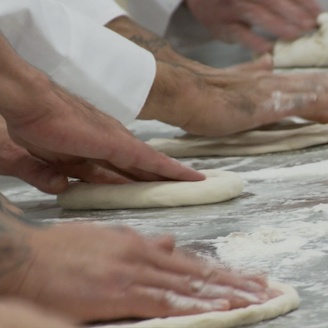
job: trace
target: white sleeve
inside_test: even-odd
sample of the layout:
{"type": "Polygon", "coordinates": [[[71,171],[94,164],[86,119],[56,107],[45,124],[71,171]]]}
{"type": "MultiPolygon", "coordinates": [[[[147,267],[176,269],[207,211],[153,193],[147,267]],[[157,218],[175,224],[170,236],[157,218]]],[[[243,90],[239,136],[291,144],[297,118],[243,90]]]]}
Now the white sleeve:
{"type": "Polygon", "coordinates": [[[120,16],[127,15],[126,11],[125,11],[113,0],[56,0],[61,2],[65,5],[74,9],[94,20],[102,25],[104,25],[116,18],[120,16]]]}
{"type": "Polygon", "coordinates": [[[127,0],[127,8],[133,19],[140,25],[150,30],[159,35],[164,36],[170,21],[172,15],[182,2],[184,0],[127,0]]]}
{"type": "Polygon", "coordinates": [[[12,46],[27,62],[48,74],[58,83],[70,91],[84,98],[106,113],[115,117],[124,124],[130,124],[139,113],[146,100],[154,80],[156,72],[156,63],[152,54],[75,10],[55,0],[17,0],[13,1],[0,1],[0,30],[9,41],[12,46]]]}

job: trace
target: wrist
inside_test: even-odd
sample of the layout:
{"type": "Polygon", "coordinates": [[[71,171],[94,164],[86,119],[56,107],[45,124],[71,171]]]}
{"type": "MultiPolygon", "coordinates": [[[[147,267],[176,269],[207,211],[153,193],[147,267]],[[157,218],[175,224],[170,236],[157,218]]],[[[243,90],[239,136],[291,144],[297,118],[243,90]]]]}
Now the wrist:
{"type": "Polygon", "coordinates": [[[189,120],[188,111],[182,111],[181,108],[185,108],[186,106],[191,109],[189,102],[195,96],[198,94],[198,81],[197,76],[187,69],[179,66],[174,66],[168,63],[161,62],[157,61],[157,70],[155,79],[146,102],[138,117],[136,118],[143,120],[157,120],[174,126],[183,127],[189,120]]]}
{"type": "Polygon", "coordinates": [[[5,38],[0,33],[0,46],[1,50],[0,55],[0,95],[1,99],[0,108],[0,114],[7,120],[19,120],[21,116],[29,116],[25,113],[33,114],[35,110],[35,101],[42,95],[44,95],[47,88],[50,84],[49,79],[42,73],[24,61],[11,47],[5,38]]]}

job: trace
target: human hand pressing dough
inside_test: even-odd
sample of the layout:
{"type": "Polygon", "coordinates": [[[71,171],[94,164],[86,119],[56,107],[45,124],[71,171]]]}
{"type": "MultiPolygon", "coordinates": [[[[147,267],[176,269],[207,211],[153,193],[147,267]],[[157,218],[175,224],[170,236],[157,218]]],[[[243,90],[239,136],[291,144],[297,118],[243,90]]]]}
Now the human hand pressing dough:
{"type": "Polygon", "coordinates": [[[251,304],[261,304],[281,294],[269,288],[266,282],[260,278],[240,275],[221,269],[212,268],[196,259],[186,256],[175,248],[174,240],[170,237],[145,238],[128,228],[123,227],[109,228],[92,225],[69,224],[28,232],[31,255],[31,262],[26,262],[13,277],[15,283],[2,282],[0,290],[3,294],[22,298],[52,309],[79,321],[112,320],[120,318],[147,318],[186,315],[245,307],[251,304]]]}
{"type": "Polygon", "coordinates": [[[223,42],[232,43],[240,43],[260,53],[270,52],[273,47],[272,43],[256,34],[253,30],[254,27],[260,27],[285,40],[290,40],[295,39],[305,32],[312,30],[316,25],[316,19],[320,12],[320,8],[314,0],[277,0],[273,1],[269,0],[231,0],[227,1],[223,0],[185,0],[185,1],[191,12],[212,34],[223,42]]]}
{"type": "Polygon", "coordinates": [[[212,74],[199,74],[183,67],[174,67],[170,64],[159,62],[158,67],[158,74],[148,99],[139,116],[140,119],[155,119],[171,125],[180,127],[191,134],[209,136],[223,136],[251,129],[257,127],[277,122],[288,116],[301,116],[309,119],[317,117],[320,100],[324,97],[328,90],[328,75],[323,73],[309,74],[274,74],[268,70],[252,71],[233,71],[218,70],[212,74]],[[171,75],[180,76],[173,85],[171,75]],[[163,86],[167,89],[163,94],[163,86]]]}
{"type": "Polygon", "coordinates": [[[204,179],[204,176],[157,152],[135,138],[122,124],[112,117],[104,114],[87,102],[72,95],[51,81],[42,73],[29,65],[15,53],[6,40],[0,34],[0,80],[0,94],[2,101],[0,105],[0,114],[5,118],[10,137],[34,156],[49,164],[57,170],[61,170],[62,175],[58,177],[57,185],[53,188],[52,192],[59,192],[68,187],[67,176],[79,177],[88,182],[107,182],[116,180],[119,184],[127,180],[113,176],[112,171],[127,179],[148,181],[159,180],[187,180],[196,181],[204,179]]]}

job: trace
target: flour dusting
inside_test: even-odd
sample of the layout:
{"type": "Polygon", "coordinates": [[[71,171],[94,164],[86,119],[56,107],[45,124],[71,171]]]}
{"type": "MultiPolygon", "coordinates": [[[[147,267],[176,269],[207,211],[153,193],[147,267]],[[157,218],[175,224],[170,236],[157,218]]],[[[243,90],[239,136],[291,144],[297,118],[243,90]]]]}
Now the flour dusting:
{"type": "Polygon", "coordinates": [[[240,173],[243,178],[247,180],[269,180],[289,178],[296,178],[318,176],[324,176],[328,175],[328,160],[324,160],[326,161],[317,162],[309,164],[300,165],[286,168],[275,168],[265,169],[240,173]]]}
{"type": "Polygon", "coordinates": [[[328,221],[306,222],[299,219],[280,223],[275,226],[261,226],[247,233],[239,232],[234,232],[225,237],[218,237],[215,241],[216,251],[220,260],[234,267],[242,267],[250,269],[268,270],[276,277],[282,278],[282,272],[288,276],[288,272],[297,272],[297,267],[317,260],[325,256],[328,249],[328,221]]]}

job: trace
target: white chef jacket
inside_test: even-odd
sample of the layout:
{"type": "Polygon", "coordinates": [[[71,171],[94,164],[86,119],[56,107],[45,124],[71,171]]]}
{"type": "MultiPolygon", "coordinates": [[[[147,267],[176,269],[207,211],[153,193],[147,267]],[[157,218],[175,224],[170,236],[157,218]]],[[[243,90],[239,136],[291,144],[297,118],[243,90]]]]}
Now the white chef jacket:
{"type": "Polygon", "coordinates": [[[152,54],[112,31],[102,26],[116,17],[127,14],[112,0],[11,0],[9,1],[0,1],[0,30],[14,48],[27,62],[46,73],[59,84],[66,88],[71,92],[86,99],[102,111],[115,117],[124,124],[130,124],[139,113],[144,104],[154,80],[156,72],[156,63],[152,54]]]}

